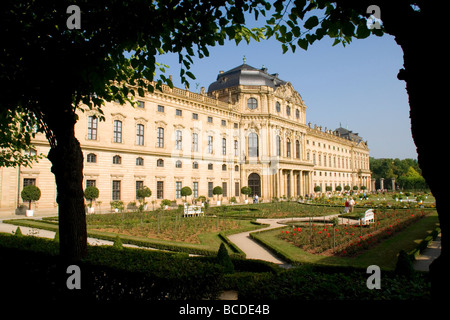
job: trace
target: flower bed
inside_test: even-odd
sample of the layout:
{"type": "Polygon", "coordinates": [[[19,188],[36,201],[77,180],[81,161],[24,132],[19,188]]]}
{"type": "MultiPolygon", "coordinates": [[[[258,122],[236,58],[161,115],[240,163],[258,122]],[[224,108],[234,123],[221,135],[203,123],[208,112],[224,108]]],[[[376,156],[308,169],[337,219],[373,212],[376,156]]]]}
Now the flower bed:
{"type": "Polygon", "coordinates": [[[375,222],[366,226],[362,226],[357,224],[340,224],[309,222],[298,223],[291,227],[287,227],[281,230],[279,237],[310,253],[326,255],[332,255],[349,257],[357,255],[403,229],[427,215],[426,211],[415,209],[407,209],[405,210],[391,210],[383,211],[379,210],[375,211],[375,222]]]}

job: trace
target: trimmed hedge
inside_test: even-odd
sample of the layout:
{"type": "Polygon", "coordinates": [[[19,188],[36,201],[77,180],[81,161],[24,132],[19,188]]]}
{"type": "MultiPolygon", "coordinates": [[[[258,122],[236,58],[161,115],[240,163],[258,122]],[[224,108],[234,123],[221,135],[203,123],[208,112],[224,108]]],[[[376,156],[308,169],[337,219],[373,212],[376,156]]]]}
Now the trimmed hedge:
{"type": "MultiPolygon", "coordinates": [[[[81,270],[82,290],[76,290],[77,298],[86,301],[131,301],[154,300],[204,299],[216,299],[222,290],[224,271],[222,267],[210,261],[204,261],[187,258],[184,254],[180,254],[125,248],[119,250],[111,246],[88,246],[88,256],[82,261],[77,263],[81,270]]],[[[6,263],[0,264],[0,272],[8,275],[5,284],[9,295],[22,298],[27,297],[46,301],[66,299],[72,299],[73,292],[67,289],[65,282],[68,277],[63,263],[59,257],[59,244],[53,240],[27,236],[19,237],[0,233],[0,254],[6,263]]]]}
{"type": "Polygon", "coordinates": [[[408,256],[414,261],[416,257],[422,253],[429,245],[430,243],[436,239],[441,232],[441,229],[438,227],[433,230],[431,234],[423,239],[417,246],[417,247],[408,253],[408,256]]]}
{"type": "Polygon", "coordinates": [[[285,300],[381,300],[430,300],[430,284],[428,278],[421,274],[416,274],[413,280],[387,272],[382,272],[382,284],[379,290],[371,290],[367,288],[367,280],[369,275],[363,270],[352,269],[342,270],[330,267],[325,270],[313,267],[300,267],[292,269],[285,270],[277,274],[266,273],[253,277],[251,281],[246,281],[246,285],[240,287],[238,300],[285,300]]]}

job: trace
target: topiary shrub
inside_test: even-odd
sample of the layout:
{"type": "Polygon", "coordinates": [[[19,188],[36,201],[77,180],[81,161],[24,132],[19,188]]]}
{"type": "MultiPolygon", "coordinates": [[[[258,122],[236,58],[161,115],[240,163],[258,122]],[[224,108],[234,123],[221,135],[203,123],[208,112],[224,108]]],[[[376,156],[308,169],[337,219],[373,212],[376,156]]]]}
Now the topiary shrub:
{"type": "Polygon", "coordinates": [[[123,244],[119,236],[120,235],[117,235],[114,241],[113,246],[115,248],[120,250],[123,249],[123,244]]]}
{"type": "Polygon", "coordinates": [[[411,278],[414,274],[415,273],[411,259],[407,253],[403,250],[400,250],[395,270],[395,273],[399,275],[404,276],[407,278],[411,278]]]}
{"type": "Polygon", "coordinates": [[[85,188],[84,195],[85,199],[89,200],[90,202],[90,207],[92,207],[92,202],[99,197],[99,190],[97,187],[93,186],[89,186],[85,188]]]}
{"type": "Polygon", "coordinates": [[[221,244],[218,251],[217,258],[217,263],[223,267],[225,273],[230,274],[234,273],[234,266],[229,255],[224,243],[221,243],[221,244]]]}
{"type": "Polygon", "coordinates": [[[29,210],[31,210],[31,202],[33,201],[37,201],[39,200],[41,196],[41,192],[39,188],[37,186],[33,185],[29,185],[24,187],[21,193],[21,198],[22,196],[23,201],[28,201],[29,203],[29,210]]]}
{"type": "Polygon", "coordinates": [[[20,227],[17,227],[16,231],[15,231],[14,235],[19,237],[24,235],[22,233],[20,227]]]}

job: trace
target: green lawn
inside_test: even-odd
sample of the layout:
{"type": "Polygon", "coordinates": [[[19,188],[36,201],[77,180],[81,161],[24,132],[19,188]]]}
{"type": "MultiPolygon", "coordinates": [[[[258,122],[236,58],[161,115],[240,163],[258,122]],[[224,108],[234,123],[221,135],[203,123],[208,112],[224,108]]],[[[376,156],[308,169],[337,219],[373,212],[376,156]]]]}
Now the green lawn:
{"type": "MultiPolygon", "coordinates": [[[[88,237],[114,241],[119,233],[122,243],[165,250],[176,251],[204,255],[216,255],[221,243],[225,242],[230,254],[239,255],[244,254],[227,241],[226,235],[259,229],[263,226],[244,219],[225,219],[214,217],[202,217],[176,218],[174,214],[167,214],[158,220],[150,214],[145,215],[141,224],[141,216],[135,213],[91,215],[87,217],[88,227],[88,237]],[[183,236],[191,236],[197,239],[196,243],[184,241],[183,236]]],[[[48,218],[43,220],[25,219],[17,219],[5,220],[4,222],[19,226],[23,226],[54,231],[58,230],[57,218],[48,218]]]]}

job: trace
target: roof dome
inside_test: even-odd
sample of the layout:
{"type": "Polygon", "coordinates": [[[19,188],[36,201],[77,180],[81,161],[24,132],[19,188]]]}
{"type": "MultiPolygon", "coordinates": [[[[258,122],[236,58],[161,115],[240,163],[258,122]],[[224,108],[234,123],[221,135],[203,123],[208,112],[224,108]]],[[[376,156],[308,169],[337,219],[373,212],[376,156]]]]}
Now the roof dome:
{"type": "Polygon", "coordinates": [[[266,68],[257,69],[245,63],[228,71],[219,73],[217,80],[210,85],[207,92],[210,92],[223,89],[240,85],[263,86],[268,86],[274,88],[286,83],[286,82],[278,78],[278,74],[269,74],[266,68]]]}

